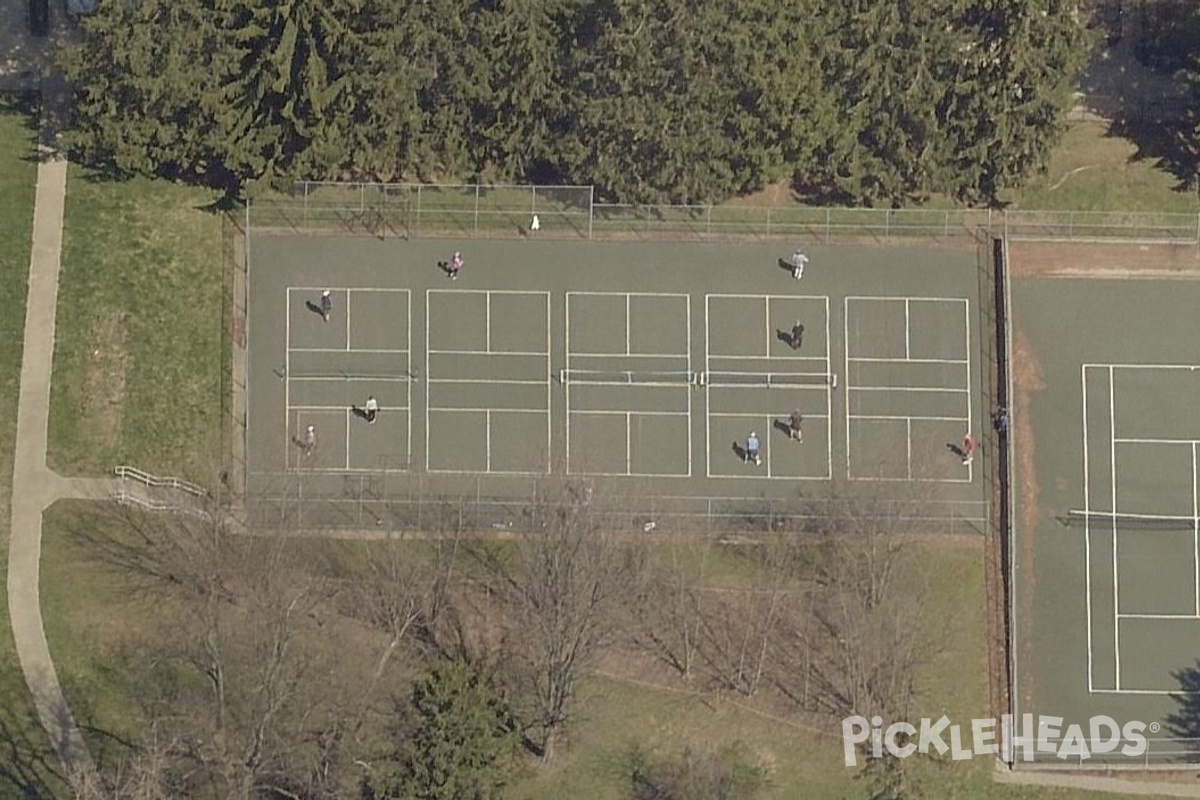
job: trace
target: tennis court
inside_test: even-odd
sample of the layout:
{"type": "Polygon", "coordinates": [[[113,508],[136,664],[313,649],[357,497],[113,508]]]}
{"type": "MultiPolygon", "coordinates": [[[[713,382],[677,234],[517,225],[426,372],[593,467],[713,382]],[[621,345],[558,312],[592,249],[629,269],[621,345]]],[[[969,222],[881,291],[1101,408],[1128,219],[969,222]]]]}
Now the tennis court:
{"type": "Polygon", "coordinates": [[[1200,298],[1200,284],[1193,280],[1092,280],[1057,278],[1019,278],[1012,281],[1014,405],[1014,455],[1018,485],[1013,558],[1013,613],[1014,700],[1016,712],[1062,717],[1085,726],[1092,716],[1108,715],[1122,725],[1133,719],[1147,724],[1150,753],[1138,761],[1195,760],[1197,731],[1173,721],[1189,694],[1200,654],[1200,465],[1200,356],[1194,347],[1200,327],[1190,310],[1200,298]],[[1129,316],[1128,309],[1152,310],[1152,319],[1129,316]]]}
{"type": "Polygon", "coordinates": [[[480,241],[390,240],[252,232],[249,238],[247,444],[250,490],[285,476],[305,476],[305,492],[339,494],[371,482],[374,493],[411,489],[460,495],[468,484],[480,495],[520,495],[541,475],[578,475],[612,496],[792,500],[837,496],[910,497],[918,486],[923,499],[964,521],[985,518],[979,464],[963,462],[957,448],[982,417],[978,355],[980,274],[976,250],[813,246],[803,281],[782,268],[787,249],[774,244],[579,243],[532,240],[480,241]],[[454,249],[462,249],[466,267],[453,281],[442,266],[454,249]],[[761,442],[759,464],[745,456],[751,433],[761,442]],[[379,408],[373,424],[364,413],[369,397],[379,408]],[[329,291],[329,320],[320,306],[329,291]]]}

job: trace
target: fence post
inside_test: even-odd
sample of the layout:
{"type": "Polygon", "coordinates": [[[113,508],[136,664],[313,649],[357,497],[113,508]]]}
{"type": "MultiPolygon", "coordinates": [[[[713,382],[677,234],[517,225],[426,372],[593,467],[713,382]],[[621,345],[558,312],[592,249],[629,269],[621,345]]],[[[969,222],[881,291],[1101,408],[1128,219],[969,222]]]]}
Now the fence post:
{"type": "Polygon", "coordinates": [[[474,212],[473,235],[478,235],[479,210],[480,188],[479,184],[475,184],[475,199],[474,212]]]}
{"type": "Polygon", "coordinates": [[[595,203],[594,200],[594,185],[589,185],[589,192],[588,219],[588,240],[593,239],[593,224],[595,203]]]}

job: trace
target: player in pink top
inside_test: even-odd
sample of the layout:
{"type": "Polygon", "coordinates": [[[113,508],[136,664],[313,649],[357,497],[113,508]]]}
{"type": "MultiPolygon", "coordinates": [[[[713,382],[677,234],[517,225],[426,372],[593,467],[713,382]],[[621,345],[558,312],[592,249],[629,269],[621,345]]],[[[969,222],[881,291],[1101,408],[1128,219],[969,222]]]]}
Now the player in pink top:
{"type": "Polygon", "coordinates": [[[976,440],[969,434],[963,439],[963,452],[962,465],[969,465],[972,463],[974,454],[977,448],[976,440]]]}

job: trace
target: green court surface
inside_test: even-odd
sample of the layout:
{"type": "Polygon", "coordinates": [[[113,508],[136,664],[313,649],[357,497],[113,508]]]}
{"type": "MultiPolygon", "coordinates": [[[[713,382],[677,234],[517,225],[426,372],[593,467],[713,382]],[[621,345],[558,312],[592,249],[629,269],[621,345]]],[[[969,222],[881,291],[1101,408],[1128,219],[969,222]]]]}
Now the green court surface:
{"type": "MultiPolygon", "coordinates": [[[[1200,730],[1195,713],[1200,662],[1200,355],[1199,281],[1191,280],[1118,280],[1023,278],[1012,281],[1013,397],[1015,504],[1012,564],[1014,697],[1016,713],[1058,717],[1086,726],[1094,715],[1108,715],[1121,724],[1144,721],[1150,751],[1133,759],[1136,763],[1196,760],[1200,730]]],[[[1119,754],[1097,757],[1120,762],[1119,754]]]]}
{"type": "MultiPolygon", "coordinates": [[[[401,240],[251,233],[249,241],[247,442],[249,498],[262,498],[263,515],[287,517],[286,503],[321,496],[381,504],[399,496],[527,497],[534,482],[547,476],[579,476],[600,494],[662,509],[673,501],[695,508],[828,497],[920,498],[924,514],[978,527],[986,517],[980,460],[966,465],[955,451],[986,415],[980,396],[980,266],[976,250],[814,247],[803,280],[795,280],[782,262],[788,248],[769,244],[680,244],[401,240]],[[466,265],[453,281],[440,266],[461,247],[466,265]],[[760,465],[743,458],[750,433],[761,439],[760,465]],[[786,420],[795,409],[803,414],[802,441],[793,440],[786,420]],[[372,425],[361,410],[370,396],[380,405],[372,425]],[[319,304],[328,289],[332,308],[326,322],[319,304]],[[317,443],[306,453],[304,434],[312,425],[317,443]]],[[[362,517],[346,509],[313,525],[360,525],[362,517]]]]}

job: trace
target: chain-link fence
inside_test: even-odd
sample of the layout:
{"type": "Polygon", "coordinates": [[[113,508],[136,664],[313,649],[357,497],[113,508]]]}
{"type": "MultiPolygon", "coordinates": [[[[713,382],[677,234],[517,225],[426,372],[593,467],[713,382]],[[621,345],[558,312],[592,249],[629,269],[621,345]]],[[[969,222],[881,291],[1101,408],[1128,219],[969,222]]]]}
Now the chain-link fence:
{"type": "Polygon", "coordinates": [[[730,205],[622,205],[595,202],[594,187],[298,182],[284,192],[255,189],[248,200],[247,219],[250,227],[308,233],[349,233],[382,237],[460,237],[515,238],[536,235],[540,238],[626,240],[734,241],[784,238],[800,243],[827,243],[836,241],[954,243],[1001,234],[1010,240],[1123,241],[1200,244],[1200,214],[1131,212],[1086,212],[967,209],[897,209],[730,205]]]}
{"type": "Polygon", "coordinates": [[[586,488],[586,503],[603,518],[604,526],[620,531],[750,534],[777,531],[803,531],[826,519],[874,519],[891,529],[983,535],[986,524],[986,503],[979,501],[880,499],[868,503],[830,499],[786,499],[650,495],[638,496],[623,492],[608,494],[605,486],[581,479],[545,478],[504,478],[504,495],[495,493],[496,477],[483,475],[457,481],[454,493],[432,485],[427,475],[382,470],[346,473],[300,470],[276,473],[254,473],[248,476],[246,521],[252,528],[296,531],[329,530],[435,533],[440,530],[528,530],[535,506],[550,493],[586,488]]]}

